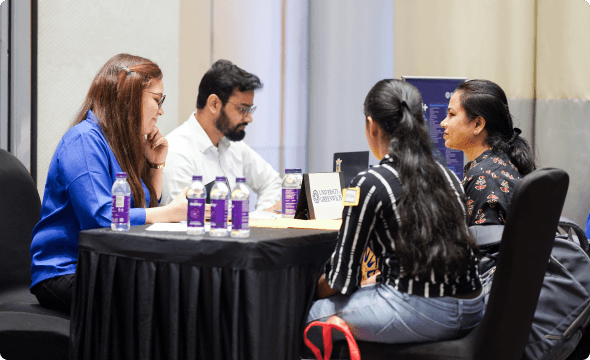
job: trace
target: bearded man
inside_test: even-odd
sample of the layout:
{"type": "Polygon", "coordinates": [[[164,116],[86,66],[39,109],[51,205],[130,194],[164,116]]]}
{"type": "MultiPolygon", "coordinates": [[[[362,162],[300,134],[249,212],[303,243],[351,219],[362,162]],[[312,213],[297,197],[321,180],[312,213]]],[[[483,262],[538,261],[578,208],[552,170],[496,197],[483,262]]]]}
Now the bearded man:
{"type": "Polygon", "coordinates": [[[262,84],[257,76],[247,72],[227,60],[217,60],[205,74],[200,82],[196,105],[197,109],[185,122],[166,136],[169,146],[164,172],[161,204],[166,204],[172,201],[179,192],[190,185],[193,175],[203,175],[203,184],[211,185],[217,176],[225,176],[231,192],[235,187],[236,177],[246,177],[246,183],[258,196],[255,210],[265,210],[275,206],[281,196],[281,180],[278,173],[258,154],[242,141],[245,135],[245,128],[253,121],[252,116],[256,108],[254,104],[254,91],[262,88],[262,84]]]}

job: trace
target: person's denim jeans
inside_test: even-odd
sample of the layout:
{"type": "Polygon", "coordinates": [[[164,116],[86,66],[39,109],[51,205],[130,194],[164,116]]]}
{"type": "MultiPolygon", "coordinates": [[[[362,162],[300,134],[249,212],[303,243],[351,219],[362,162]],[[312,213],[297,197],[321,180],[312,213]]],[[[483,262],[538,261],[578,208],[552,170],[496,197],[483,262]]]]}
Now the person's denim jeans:
{"type": "MultiPolygon", "coordinates": [[[[324,321],[335,315],[343,319],[349,327],[355,339],[383,343],[402,343],[427,342],[459,338],[465,335],[477,325],[483,317],[484,307],[483,294],[474,299],[465,300],[449,297],[426,298],[399,292],[392,285],[375,284],[361,288],[350,295],[337,295],[314,302],[308,315],[307,324],[317,320],[324,321]]],[[[320,327],[312,327],[308,333],[308,338],[317,346],[322,348],[321,331],[320,327]]],[[[333,341],[344,339],[342,333],[333,331],[333,341]]]]}

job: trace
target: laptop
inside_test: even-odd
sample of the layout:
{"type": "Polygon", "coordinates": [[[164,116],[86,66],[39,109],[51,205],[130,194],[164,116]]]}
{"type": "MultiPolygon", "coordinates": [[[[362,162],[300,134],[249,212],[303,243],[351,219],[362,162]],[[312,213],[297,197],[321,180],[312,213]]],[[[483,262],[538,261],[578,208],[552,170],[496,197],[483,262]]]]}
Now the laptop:
{"type": "Polygon", "coordinates": [[[340,166],[340,171],[343,172],[344,177],[344,181],[345,187],[348,187],[353,179],[358,173],[362,171],[366,171],[369,167],[369,151],[362,151],[358,152],[348,152],[334,153],[333,164],[333,172],[336,172],[338,163],[340,166]]]}

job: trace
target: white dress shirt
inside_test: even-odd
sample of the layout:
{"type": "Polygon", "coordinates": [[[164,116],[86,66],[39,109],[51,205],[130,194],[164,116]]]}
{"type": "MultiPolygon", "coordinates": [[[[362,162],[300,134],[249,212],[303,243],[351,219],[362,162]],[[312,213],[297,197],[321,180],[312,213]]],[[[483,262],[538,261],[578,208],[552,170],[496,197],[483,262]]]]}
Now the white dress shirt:
{"type": "Polygon", "coordinates": [[[166,136],[169,146],[163,177],[163,184],[161,205],[165,205],[171,202],[177,194],[190,185],[193,175],[203,175],[203,184],[208,184],[218,176],[226,176],[231,189],[235,189],[236,177],[246,177],[246,183],[258,196],[255,210],[264,210],[270,207],[281,199],[281,179],[277,171],[258,154],[242,141],[233,142],[224,137],[218,142],[218,147],[214,146],[209,137],[196,119],[194,111],[190,118],[166,136]]]}

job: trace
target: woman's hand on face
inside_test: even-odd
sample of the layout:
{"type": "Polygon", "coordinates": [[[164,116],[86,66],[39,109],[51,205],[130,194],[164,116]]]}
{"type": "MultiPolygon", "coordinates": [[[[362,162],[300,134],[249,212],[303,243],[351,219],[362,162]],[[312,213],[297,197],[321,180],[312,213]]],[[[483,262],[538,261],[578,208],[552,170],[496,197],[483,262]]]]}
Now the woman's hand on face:
{"type": "Polygon", "coordinates": [[[152,132],[148,133],[143,143],[144,149],[144,154],[148,161],[154,164],[161,164],[165,162],[167,156],[168,146],[168,142],[166,138],[161,134],[158,128],[154,126],[152,132]]]}

